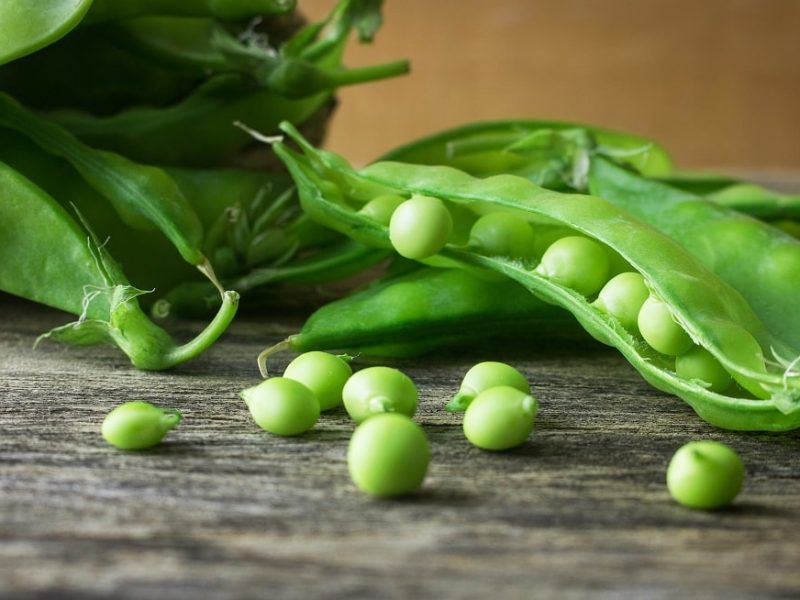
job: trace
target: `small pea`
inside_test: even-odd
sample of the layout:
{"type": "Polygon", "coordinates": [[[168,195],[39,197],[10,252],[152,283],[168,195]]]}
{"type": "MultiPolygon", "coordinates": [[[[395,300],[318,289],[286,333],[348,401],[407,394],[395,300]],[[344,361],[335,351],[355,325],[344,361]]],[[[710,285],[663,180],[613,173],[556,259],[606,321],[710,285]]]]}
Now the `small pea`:
{"type": "Polygon", "coordinates": [[[649,296],[649,291],[641,274],[636,272],[625,272],[617,275],[608,281],[599,292],[598,297],[593,304],[603,312],[618,319],[624,328],[629,331],[638,332],[638,317],[642,306],[649,296]]]}
{"type": "Polygon", "coordinates": [[[708,383],[711,391],[722,393],[730,387],[733,381],[732,377],[709,351],[700,346],[696,346],[676,358],[676,371],[679,377],[689,380],[695,379],[708,383]]]}
{"type": "Polygon", "coordinates": [[[715,509],[730,504],[740,492],[745,473],[743,463],[736,452],[724,444],[713,441],[698,441],[686,444],[677,451],[669,463],[666,474],[667,487],[671,495],[677,502],[690,508],[705,509],[715,509]]]}
{"type": "Polygon", "coordinates": [[[544,253],[540,263],[535,270],[539,274],[551,279],[586,296],[591,295],[599,290],[607,280],[609,275],[609,256],[603,246],[593,240],[580,236],[567,236],[555,241],[544,253]]]}
{"type": "Polygon", "coordinates": [[[393,413],[376,415],[359,425],[350,439],[347,456],[348,468],[352,480],[361,491],[374,496],[393,496],[411,493],[420,487],[426,475],[430,458],[430,450],[423,430],[406,415],[393,413]]]}
{"type": "Polygon", "coordinates": [[[380,413],[393,412],[401,413],[410,417],[415,414],[417,406],[418,396],[416,387],[411,379],[399,370],[382,366],[377,366],[364,369],[357,372],[348,379],[344,386],[342,393],[344,405],[348,413],[356,423],[360,423],[369,417],[380,413]]]}
{"type": "Polygon", "coordinates": [[[452,231],[453,223],[449,211],[440,199],[426,196],[415,196],[399,205],[392,215],[389,226],[390,239],[393,246],[398,253],[406,258],[415,259],[427,258],[436,254],[444,247],[452,231]]]}
{"type": "Polygon", "coordinates": [[[524,393],[530,394],[530,387],[524,376],[515,368],[502,362],[486,361],[474,365],[466,374],[463,379],[459,390],[446,406],[445,409],[450,412],[463,412],[477,395],[488,389],[500,386],[509,386],[515,388],[524,393]]]}
{"type": "Polygon", "coordinates": [[[262,429],[276,435],[293,436],[306,432],[313,427],[319,417],[320,409],[319,404],[311,390],[303,384],[291,379],[280,377],[273,377],[265,380],[253,387],[244,390],[239,394],[245,402],[254,420],[262,429]]]}
{"type": "Polygon", "coordinates": [[[534,397],[510,386],[492,387],[480,393],[468,406],[464,415],[463,426],[464,434],[472,444],[482,449],[499,451],[516,447],[524,442],[533,429],[538,403],[534,397]]]}
{"type": "Polygon", "coordinates": [[[673,356],[685,353],[692,347],[693,343],[686,331],[675,321],[668,306],[656,297],[651,295],[643,304],[637,319],[637,323],[640,334],[651,347],[661,353],[673,356]]]}
{"type": "Polygon", "coordinates": [[[494,212],[482,216],[475,222],[470,231],[470,244],[482,253],[491,256],[502,256],[516,258],[529,258],[533,255],[535,238],[533,230],[528,222],[516,215],[505,212],[494,212]]]}
{"type": "Polygon", "coordinates": [[[358,212],[363,215],[368,217],[383,225],[389,226],[392,215],[397,208],[401,204],[407,200],[401,196],[392,194],[386,194],[374,198],[365,204],[358,212]]]}
{"type": "Polygon", "coordinates": [[[166,434],[172,429],[178,425],[182,417],[178,411],[171,409],[162,409],[143,401],[129,401],[118,406],[108,413],[103,422],[101,429],[102,436],[109,444],[124,450],[140,450],[150,448],[160,443],[166,434]]]}
{"type": "Polygon", "coordinates": [[[347,362],[338,356],[320,351],[313,351],[302,354],[289,363],[282,377],[300,382],[312,391],[318,403],[321,411],[329,410],[342,404],[342,390],[347,380],[352,374],[352,370],[347,362]]]}

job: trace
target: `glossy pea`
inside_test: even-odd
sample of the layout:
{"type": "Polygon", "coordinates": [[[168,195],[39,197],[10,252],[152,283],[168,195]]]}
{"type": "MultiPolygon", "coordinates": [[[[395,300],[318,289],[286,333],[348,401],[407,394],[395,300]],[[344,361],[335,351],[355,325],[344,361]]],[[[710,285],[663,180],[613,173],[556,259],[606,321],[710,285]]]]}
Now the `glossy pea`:
{"type": "Polygon", "coordinates": [[[405,415],[395,413],[376,415],[359,425],[353,434],[349,443],[347,455],[348,470],[355,485],[363,492],[375,496],[393,496],[411,493],[421,486],[427,473],[430,457],[430,452],[426,436],[420,427],[405,415]]]}
{"type": "Polygon", "coordinates": [[[600,291],[594,305],[605,313],[618,319],[625,329],[632,332],[638,332],[638,317],[642,306],[649,296],[649,291],[641,274],[636,272],[625,272],[617,275],[607,282],[600,291]]]}
{"type": "Polygon", "coordinates": [[[519,216],[506,212],[493,212],[480,217],[472,226],[469,239],[471,246],[481,253],[492,256],[502,256],[514,258],[528,258],[533,255],[535,248],[535,236],[531,225],[519,216]]]}
{"type": "Polygon", "coordinates": [[[313,351],[302,354],[293,360],[286,368],[283,377],[300,382],[313,392],[318,402],[321,411],[329,410],[342,404],[342,392],[346,382],[352,374],[352,370],[347,362],[338,356],[320,351],[313,351]]]}
{"type": "Polygon", "coordinates": [[[693,343],[688,334],[675,320],[668,306],[656,297],[651,295],[643,304],[637,319],[637,324],[640,332],[645,341],[658,352],[673,356],[682,354],[690,349],[693,343]]]}
{"type": "Polygon", "coordinates": [[[516,389],[525,394],[530,394],[530,387],[524,376],[515,368],[505,363],[493,361],[487,361],[476,364],[468,370],[463,379],[458,391],[446,406],[446,410],[453,412],[464,411],[478,394],[491,388],[502,386],[508,386],[516,389]]]}
{"type": "Polygon", "coordinates": [[[532,431],[539,404],[534,397],[511,386],[500,386],[488,389],[478,394],[466,409],[463,422],[463,430],[466,437],[473,445],[486,450],[500,451],[516,447],[523,443],[532,431]]]}
{"type": "Polygon", "coordinates": [[[397,252],[402,256],[412,259],[423,259],[437,254],[444,246],[451,233],[453,225],[451,216],[443,202],[437,198],[426,196],[415,196],[399,205],[392,215],[389,226],[390,241],[397,252]]]}
{"type": "Polygon", "coordinates": [[[395,412],[411,417],[416,413],[418,395],[416,387],[410,378],[399,370],[382,366],[367,368],[357,372],[348,379],[344,386],[342,393],[344,405],[349,415],[356,423],[360,423],[369,417],[380,413],[395,412]]]}
{"type": "Polygon", "coordinates": [[[536,267],[536,272],[586,296],[591,295],[599,290],[607,280],[609,275],[609,257],[607,251],[598,243],[590,239],[580,236],[567,236],[556,241],[544,252],[540,264],[536,267]]]}
{"type": "Polygon", "coordinates": [[[695,346],[687,352],[676,357],[676,372],[681,378],[689,380],[699,380],[708,384],[711,391],[722,393],[730,387],[733,381],[732,377],[709,351],[699,346],[695,346]]]}
{"type": "Polygon", "coordinates": [[[102,435],[108,443],[120,449],[127,450],[141,450],[153,447],[159,443],[169,431],[178,425],[182,417],[178,411],[171,409],[162,409],[143,401],[131,401],[122,404],[113,409],[105,418],[101,428],[102,435]]]}
{"type": "Polygon", "coordinates": [[[292,379],[276,377],[267,379],[256,386],[243,390],[240,394],[256,423],[264,430],[279,436],[294,436],[305,432],[313,427],[319,417],[320,406],[312,391],[304,385],[292,379]]]}
{"type": "Polygon", "coordinates": [[[374,198],[361,207],[359,213],[383,225],[389,225],[392,216],[394,212],[400,205],[406,201],[406,198],[398,195],[386,194],[374,198]]]}
{"type": "Polygon", "coordinates": [[[744,466],[738,454],[726,445],[713,441],[698,441],[686,444],[675,453],[668,466],[666,476],[667,487],[672,497],[681,504],[691,508],[702,509],[716,509],[730,504],[740,492],[745,474],[744,466]]]}

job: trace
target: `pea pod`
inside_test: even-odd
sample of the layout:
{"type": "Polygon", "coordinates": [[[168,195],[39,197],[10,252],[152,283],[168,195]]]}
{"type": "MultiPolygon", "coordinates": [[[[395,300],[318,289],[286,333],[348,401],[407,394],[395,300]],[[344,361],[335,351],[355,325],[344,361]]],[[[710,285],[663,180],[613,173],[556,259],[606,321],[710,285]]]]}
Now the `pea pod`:
{"type": "Polygon", "coordinates": [[[296,4],[295,0],[94,0],[86,19],[87,24],[105,21],[135,18],[154,15],[168,15],[186,17],[202,17],[209,16],[225,20],[237,20],[260,16],[280,14],[292,11],[296,4]]]}
{"type": "Polygon", "coordinates": [[[37,186],[4,163],[0,162],[0,259],[0,289],[79,315],[78,321],[55,329],[40,337],[80,345],[115,343],[138,368],[157,370],[170,368],[197,356],[221,335],[234,316],[238,305],[238,293],[224,292],[222,305],[216,317],[197,337],[183,345],[177,345],[166,332],[149,321],[139,307],[137,298],[145,292],[130,285],[120,269],[100,243],[80,227],[60,205],[37,186]]]}
{"type": "Polygon", "coordinates": [[[2,24],[2,35],[0,35],[0,65],[36,51],[60,39],[80,23],[92,5],[92,0],[48,0],[46,8],[37,2],[21,2],[9,1],[0,3],[0,24],[2,24]]]}
{"type": "Polygon", "coordinates": [[[273,147],[295,178],[304,209],[312,217],[365,244],[389,248],[388,228],[357,213],[349,203],[365,202],[370,197],[385,193],[430,195],[479,212],[490,207],[563,224],[619,253],[633,268],[644,276],[650,290],[666,303],[674,317],[694,343],[708,350],[747,390],[765,397],[757,399],[716,394],[695,380],[683,380],[674,372],[674,360],[657,352],[622,327],[617,320],[592,305],[588,298],[510,258],[484,256],[450,244],[439,255],[455,264],[492,270],[516,281],[541,298],[569,310],[592,336],[617,348],[648,382],[687,401],[702,418],[718,426],[731,429],[787,430],[800,426],[800,391],[796,374],[787,369],[757,368],[749,355],[743,354],[743,342],[754,342],[759,352],[772,347],[790,357],[800,353],[772,337],[742,296],[723,282],[674,241],[602,199],[586,195],[566,195],[545,190],[520,177],[504,175],[479,180],[453,168],[419,166],[390,162],[376,163],[356,173],[340,157],[311,148],[288,123],[281,127],[302,147],[303,155],[296,154],[280,142],[273,147]],[[331,181],[337,184],[348,202],[326,200],[331,181]]]}
{"type": "Polygon", "coordinates": [[[324,306],[311,315],[299,333],[288,338],[288,347],[299,352],[336,349],[371,356],[416,356],[443,346],[496,337],[529,337],[536,339],[548,333],[570,327],[572,320],[567,313],[541,301],[515,282],[497,278],[468,269],[441,269],[425,267],[404,275],[392,278],[324,306]]]}

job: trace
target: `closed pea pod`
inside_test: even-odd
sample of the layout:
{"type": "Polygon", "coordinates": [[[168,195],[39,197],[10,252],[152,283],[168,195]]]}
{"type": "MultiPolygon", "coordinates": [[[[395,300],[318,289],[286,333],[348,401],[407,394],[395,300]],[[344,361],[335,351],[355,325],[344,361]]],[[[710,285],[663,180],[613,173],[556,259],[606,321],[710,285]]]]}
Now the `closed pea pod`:
{"type": "Polygon", "coordinates": [[[344,405],[349,415],[357,424],[374,415],[389,412],[396,412],[410,417],[415,414],[417,406],[417,392],[416,387],[410,378],[399,370],[387,367],[380,366],[366,368],[356,373],[348,379],[343,388],[342,395],[344,405]]]}

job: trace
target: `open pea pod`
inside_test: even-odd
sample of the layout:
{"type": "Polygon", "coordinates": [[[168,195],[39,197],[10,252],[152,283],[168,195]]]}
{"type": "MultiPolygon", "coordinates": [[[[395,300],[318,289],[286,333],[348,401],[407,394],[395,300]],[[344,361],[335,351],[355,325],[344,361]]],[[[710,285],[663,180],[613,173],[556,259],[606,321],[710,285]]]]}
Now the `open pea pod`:
{"type": "Polygon", "coordinates": [[[197,337],[183,345],[177,345],[166,332],[151,322],[139,307],[137,298],[146,292],[129,285],[122,272],[101,244],[75,221],[66,210],[35,184],[4,163],[0,162],[0,274],[0,289],[80,316],[77,321],[55,329],[40,337],[77,345],[116,344],[138,368],[156,370],[171,368],[199,355],[222,334],[235,315],[238,304],[238,293],[228,292],[223,293],[223,305],[215,318],[197,337]]]}
{"type": "Polygon", "coordinates": [[[569,310],[592,336],[617,348],[650,384],[685,399],[704,420],[721,427],[740,430],[787,430],[800,426],[800,381],[790,369],[764,365],[762,356],[772,347],[792,357],[800,354],[773,337],[740,294],[728,286],[673,240],[602,199],[586,195],[562,194],[542,189],[526,179],[506,174],[479,180],[453,168],[421,166],[390,162],[376,163],[356,173],[341,157],[310,147],[288,123],[282,127],[304,149],[301,156],[280,143],[274,144],[275,151],[288,167],[297,184],[304,209],[312,217],[362,243],[385,248],[391,247],[388,228],[356,211],[358,205],[381,193],[433,196],[474,211],[505,210],[525,219],[562,224],[615,252],[643,276],[651,292],[665,303],[674,319],[697,345],[707,350],[739,384],[760,398],[747,397],[747,392],[730,396],[710,391],[702,381],[677,376],[674,358],[659,353],[579,292],[535,270],[533,265],[517,259],[483,255],[464,246],[446,245],[438,255],[456,265],[491,270],[520,283],[538,297],[569,310]]]}
{"type": "Polygon", "coordinates": [[[0,65],[34,52],[59,40],[73,29],[82,21],[92,4],[92,0],[44,0],[33,2],[7,0],[0,3],[0,65]]]}
{"type": "MultiPolygon", "coordinates": [[[[592,193],[609,201],[673,238],[725,281],[743,295],[773,337],[781,341],[784,348],[800,348],[800,312],[797,308],[800,303],[800,241],[778,229],[730,208],[660,182],[645,178],[600,157],[592,157],[588,186],[592,193]]],[[[781,355],[775,345],[776,358],[789,362],[798,356],[796,352],[781,355]]]]}

